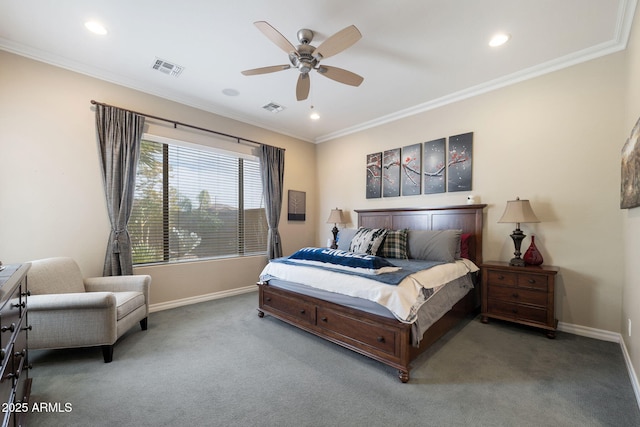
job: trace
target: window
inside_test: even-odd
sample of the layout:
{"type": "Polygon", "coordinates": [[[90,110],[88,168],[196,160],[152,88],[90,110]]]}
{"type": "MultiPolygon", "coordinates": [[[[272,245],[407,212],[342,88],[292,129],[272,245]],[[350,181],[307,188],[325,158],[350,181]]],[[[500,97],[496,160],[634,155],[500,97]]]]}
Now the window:
{"type": "Polygon", "coordinates": [[[133,208],[128,228],[132,241],[133,264],[142,264],[262,254],[266,253],[268,227],[266,222],[259,161],[231,153],[143,140],[141,146],[133,208]]]}

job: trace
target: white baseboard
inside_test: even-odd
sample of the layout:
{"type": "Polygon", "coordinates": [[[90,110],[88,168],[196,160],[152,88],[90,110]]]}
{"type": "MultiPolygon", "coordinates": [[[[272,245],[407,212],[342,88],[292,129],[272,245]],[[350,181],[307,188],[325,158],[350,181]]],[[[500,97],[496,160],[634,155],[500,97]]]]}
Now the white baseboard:
{"type": "Polygon", "coordinates": [[[587,337],[612,342],[619,343],[621,348],[637,403],[640,409],[640,384],[625,344],[621,334],[603,330],[559,322],[558,325],[558,330],[561,331],[587,337]]]}
{"type": "Polygon", "coordinates": [[[628,371],[632,385],[636,398],[639,408],[640,406],[640,386],[637,375],[634,368],[627,350],[625,343],[621,338],[620,343],[625,361],[627,366],[628,371]]]}
{"type": "Polygon", "coordinates": [[[565,323],[559,321],[557,329],[560,331],[570,333],[577,335],[601,340],[606,341],[619,343],[621,340],[620,334],[604,330],[587,327],[579,325],[565,323]]]}
{"type": "Polygon", "coordinates": [[[148,308],[151,313],[174,308],[212,300],[238,295],[251,292],[255,292],[258,288],[254,285],[225,291],[221,291],[208,294],[191,297],[155,304],[151,304],[148,308]]]}

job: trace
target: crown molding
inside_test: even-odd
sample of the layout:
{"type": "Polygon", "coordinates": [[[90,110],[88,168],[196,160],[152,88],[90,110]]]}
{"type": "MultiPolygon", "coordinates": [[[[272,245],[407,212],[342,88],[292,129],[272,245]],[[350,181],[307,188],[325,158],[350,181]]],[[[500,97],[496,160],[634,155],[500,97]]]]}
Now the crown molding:
{"type": "Polygon", "coordinates": [[[324,142],[392,122],[480,95],[582,63],[624,50],[627,47],[637,3],[637,0],[622,0],[619,7],[614,38],[608,42],[603,43],[508,75],[405,109],[378,118],[373,120],[316,138],[315,142],[320,143],[324,142]]]}

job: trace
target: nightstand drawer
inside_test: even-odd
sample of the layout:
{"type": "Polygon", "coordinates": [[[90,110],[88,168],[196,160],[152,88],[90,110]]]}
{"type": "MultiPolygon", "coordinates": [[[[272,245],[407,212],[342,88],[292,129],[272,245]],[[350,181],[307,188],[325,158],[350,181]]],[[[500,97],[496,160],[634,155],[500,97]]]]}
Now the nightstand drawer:
{"type": "Polygon", "coordinates": [[[521,288],[528,288],[537,289],[546,292],[548,287],[548,277],[544,275],[535,274],[520,273],[518,276],[517,285],[521,288]]]}
{"type": "Polygon", "coordinates": [[[523,303],[537,305],[545,307],[547,306],[547,293],[533,290],[527,290],[519,288],[496,286],[491,286],[487,288],[488,298],[501,300],[514,303],[523,303]]]}
{"type": "Polygon", "coordinates": [[[488,278],[488,283],[493,285],[516,286],[517,282],[517,273],[508,272],[493,270],[488,270],[487,274],[488,278]]]}
{"type": "Polygon", "coordinates": [[[545,324],[547,323],[547,310],[544,308],[539,308],[507,302],[499,300],[488,300],[488,312],[494,315],[517,320],[521,320],[545,324]]]}

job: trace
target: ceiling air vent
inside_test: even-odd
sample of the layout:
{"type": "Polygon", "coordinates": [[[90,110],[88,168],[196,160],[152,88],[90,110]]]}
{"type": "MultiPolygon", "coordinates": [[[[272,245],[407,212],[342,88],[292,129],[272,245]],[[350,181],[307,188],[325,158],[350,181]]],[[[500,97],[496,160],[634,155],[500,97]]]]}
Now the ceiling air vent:
{"type": "Polygon", "coordinates": [[[262,108],[273,113],[277,113],[282,111],[284,108],[284,107],[273,102],[268,102],[270,103],[265,104],[262,108]]]}
{"type": "Polygon", "coordinates": [[[155,62],[152,67],[152,68],[170,76],[178,77],[181,73],[183,71],[183,67],[169,62],[158,58],[156,58],[155,62]]]}

